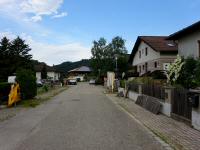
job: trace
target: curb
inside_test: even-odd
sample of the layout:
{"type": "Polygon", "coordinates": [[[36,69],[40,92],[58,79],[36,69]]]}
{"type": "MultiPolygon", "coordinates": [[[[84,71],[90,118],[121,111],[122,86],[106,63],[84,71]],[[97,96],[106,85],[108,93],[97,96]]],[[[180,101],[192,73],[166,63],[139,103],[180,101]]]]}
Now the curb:
{"type": "Polygon", "coordinates": [[[125,113],[136,122],[142,127],[145,129],[148,134],[149,134],[157,141],[162,145],[164,149],[169,150],[173,150],[176,148],[174,148],[167,143],[163,140],[157,135],[146,126],[139,120],[133,115],[129,112],[122,106],[120,105],[116,102],[107,94],[105,94],[116,106],[117,108],[125,113]]]}

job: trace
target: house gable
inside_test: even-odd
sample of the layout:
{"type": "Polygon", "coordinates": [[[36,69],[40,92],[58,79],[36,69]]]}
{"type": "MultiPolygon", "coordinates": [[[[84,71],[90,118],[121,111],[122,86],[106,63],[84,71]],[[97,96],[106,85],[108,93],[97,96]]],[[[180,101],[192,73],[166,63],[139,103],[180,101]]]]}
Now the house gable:
{"type": "Polygon", "coordinates": [[[163,52],[161,53],[168,52],[176,53],[178,52],[178,48],[176,43],[175,42],[170,40],[166,40],[167,36],[139,36],[137,39],[131,54],[129,59],[129,63],[133,64],[134,58],[138,58],[136,57],[135,56],[139,49],[139,47],[142,42],[146,44],[151,50],[156,51],[152,53],[159,52],[157,53],[163,52]]]}
{"type": "Polygon", "coordinates": [[[200,39],[200,31],[199,31],[188,35],[186,35],[178,40],[178,45],[179,55],[186,57],[193,56],[191,57],[199,58],[200,54],[199,49],[199,42],[198,42],[200,39]]]}
{"type": "Polygon", "coordinates": [[[192,56],[193,57],[198,58],[200,57],[199,42],[198,42],[200,39],[200,21],[197,22],[173,34],[168,37],[167,39],[177,41],[178,45],[178,49],[179,55],[186,57],[192,56]]]}
{"type": "Polygon", "coordinates": [[[135,66],[142,63],[156,59],[160,58],[160,53],[156,51],[151,47],[143,41],[141,41],[138,47],[137,51],[134,56],[133,58],[132,65],[135,66]],[[147,56],[146,53],[146,49],[147,51],[147,56]],[[140,56],[141,54],[141,58],[140,56]]]}

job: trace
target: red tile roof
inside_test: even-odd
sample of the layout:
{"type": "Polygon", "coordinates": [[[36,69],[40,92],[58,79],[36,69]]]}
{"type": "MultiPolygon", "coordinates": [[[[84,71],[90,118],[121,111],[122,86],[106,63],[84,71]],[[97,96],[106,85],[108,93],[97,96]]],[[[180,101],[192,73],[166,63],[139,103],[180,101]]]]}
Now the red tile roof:
{"type": "Polygon", "coordinates": [[[167,36],[140,36],[139,38],[153,49],[156,51],[178,51],[178,48],[176,43],[170,40],[166,40],[167,36]]]}
{"type": "Polygon", "coordinates": [[[143,42],[150,46],[152,49],[158,52],[177,52],[178,54],[178,47],[176,43],[174,41],[170,40],[166,40],[167,36],[138,36],[138,37],[135,44],[130,57],[129,60],[129,62],[133,62],[132,61],[135,55],[138,50],[138,48],[141,42],[143,42]]]}

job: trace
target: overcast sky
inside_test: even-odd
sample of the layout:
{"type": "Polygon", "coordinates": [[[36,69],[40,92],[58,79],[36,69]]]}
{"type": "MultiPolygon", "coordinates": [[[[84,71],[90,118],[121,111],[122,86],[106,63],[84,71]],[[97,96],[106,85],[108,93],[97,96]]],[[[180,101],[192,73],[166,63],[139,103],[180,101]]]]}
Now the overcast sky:
{"type": "Polygon", "coordinates": [[[169,35],[195,22],[199,21],[200,17],[200,0],[137,0],[57,0],[0,0],[0,37],[5,36],[11,39],[15,38],[18,35],[24,39],[29,44],[32,49],[33,58],[45,62],[50,65],[58,64],[64,61],[75,61],[91,57],[90,51],[93,40],[97,40],[101,37],[105,37],[109,41],[115,36],[120,36],[126,39],[126,45],[129,52],[130,53],[138,35],[169,35]]]}

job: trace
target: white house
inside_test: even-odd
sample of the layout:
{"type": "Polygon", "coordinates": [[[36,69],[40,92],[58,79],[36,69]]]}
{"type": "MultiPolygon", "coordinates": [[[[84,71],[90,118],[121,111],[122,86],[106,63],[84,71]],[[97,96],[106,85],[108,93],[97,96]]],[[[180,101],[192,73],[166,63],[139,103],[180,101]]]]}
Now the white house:
{"type": "MultiPolygon", "coordinates": [[[[186,57],[191,56],[195,58],[199,58],[200,56],[200,21],[196,23],[195,23],[190,26],[183,29],[173,34],[168,37],[169,40],[175,40],[178,45],[178,52],[180,56],[186,57]]],[[[197,129],[200,130],[200,106],[199,104],[198,108],[192,108],[192,126],[197,129]]],[[[199,97],[199,102],[200,100],[200,95],[199,97]]]]}
{"type": "Polygon", "coordinates": [[[53,67],[49,66],[44,63],[40,63],[40,64],[34,66],[36,67],[34,67],[36,72],[36,76],[37,80],[41,80],[42,78],[42,70],[43,72],[44,68],[47,73],[47,78],[52,80],[55,81],[60,79],[60,72],[59,72],[53,67]]]}
{"type": "Polygon", "coordinates": [[[73,70],[68,71],[68,76],[69,78],[73,78],[81,81],[84,81],[84,77],[92,72],[91,68],[87,66],[81,66],[81,67],[73,69],[73,70]]]}
{"type": "Polygon", "coordinates": [[[137,68],[137,72],[139,72],[139,75],[142,75],[146,73],[155,71],[156,70],[166,70],[169,64],[173,62],[177,55],[178,51],[177,45],[175,42],[168,40],[165,39],[168,37],[164,36],[139,36],[137,39],[129,59],[129,63],[130,63],[137,68]]]}
{"type": "Polygon", "coordinates": [[[169,40],[175,40],[178,45],[178,51],[179,55],[186,57],[191,56],[195,58],[199,58],[200,56],[200,20],[199,22],[192,24],[192,25],[185,28],[173,34],[168,37],[169,40]]]}

